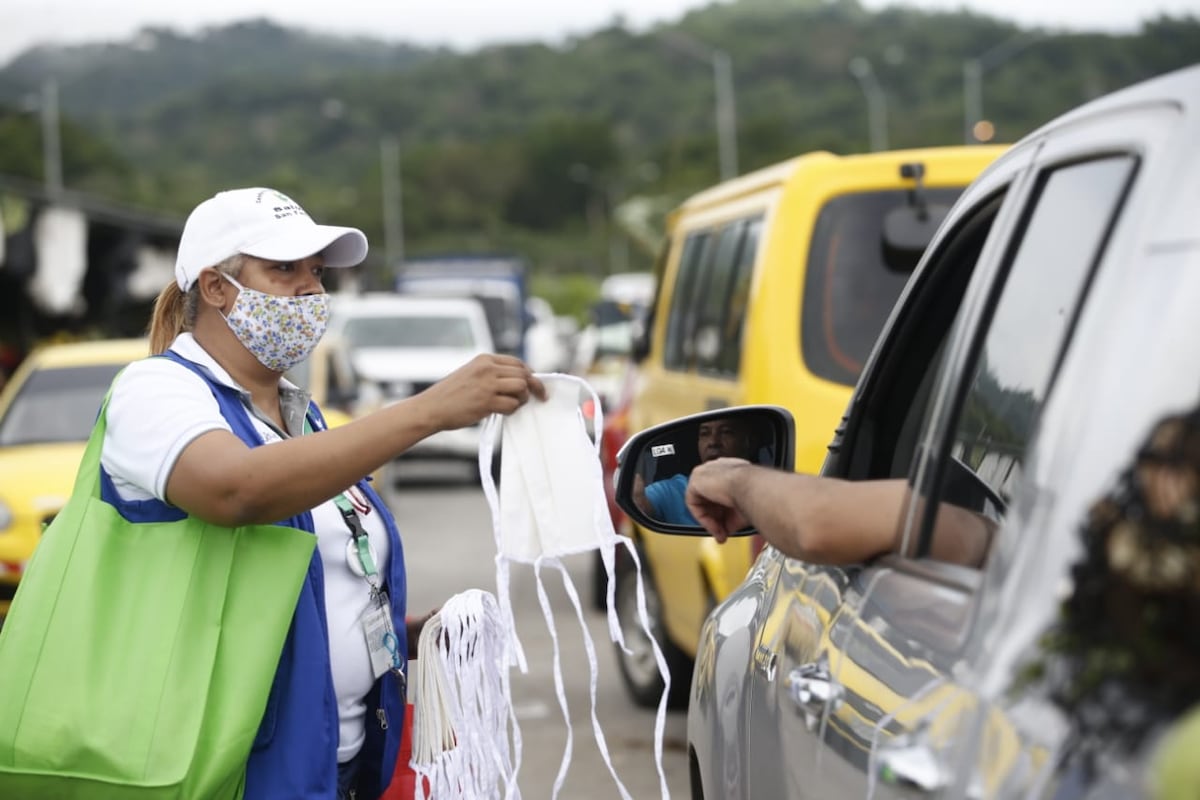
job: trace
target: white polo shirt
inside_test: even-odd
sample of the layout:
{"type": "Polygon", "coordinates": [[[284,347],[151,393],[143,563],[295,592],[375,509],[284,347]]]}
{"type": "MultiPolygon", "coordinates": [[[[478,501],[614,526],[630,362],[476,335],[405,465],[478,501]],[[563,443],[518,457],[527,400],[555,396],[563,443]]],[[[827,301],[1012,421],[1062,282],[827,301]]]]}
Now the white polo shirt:
{"type": "MultiPolygon", "coordinates": [[[[185,367],[165,358],[148,358],[129,365],[115,382],[107,413],[107,428],[100,461],[121,497],[128,500],[157,499],[166,503],[165,488],[179,455],[196,437],[213,430],[232,430],[205,380],[185,367]]],[[[323,568],[332,676],[339,707],[340,736],[338,761],[347,761],[360,750],[365,736],[366,708],[364,698],[375,682],[361,621],[370,601],[368,582],[351,571],[346,557],[350,531],[332,498],[311,510],[323,568]]],[[[188,333],[183,333],[170,345],[173,352],[203,367],[215,381],[238,391],[264,444],[301,434],[310,395],[285,380],[280,380],[281,406],[287,431],[279,431],[252,407],[251,397],[188,333]]],[[[390,555],[385,527],[379,512],[368,504],[358,514],[376,552],[382,573],[390,555]]]]}

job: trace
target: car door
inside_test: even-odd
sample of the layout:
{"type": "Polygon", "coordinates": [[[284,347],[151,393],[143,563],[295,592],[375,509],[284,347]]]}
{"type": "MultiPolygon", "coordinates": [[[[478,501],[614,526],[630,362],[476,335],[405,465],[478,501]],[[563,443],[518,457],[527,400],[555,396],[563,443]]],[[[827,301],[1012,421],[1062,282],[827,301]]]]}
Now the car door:
{"type": "MultiPolygon", "coordinates": [[[[1061,612],[1069,603],[1068,588],[1094,584],[1073,572],[1080,532],[1097,502],[1111,489],[1110,477],[1129,467],[1144,435],[1163,417],[1195,403],[1195,338],[1169,334],[1193,327],[1184,309],[1196,295],[1196,248],[1152,247],[1146,232],[1182,206],[1166,201],[1163,188],[1182,184],[1176,176],[1188,163],[1180,104],[1142,102],[1120,113],[1108,112],[1099,123],[1049,140],[1038,155],[1037,176],[1047,187],[1069,169],[1109,170],[1108,185],[1092,185],[1087,201],[1073,208],[1076,219],[1103,217],[1124,169],[1129,170],[1121,201],[1103,229],[1104,241],[1091,275],[1086,305],[1076,311],[1071,345],[1058,353],[1059,386],[1038,419],[1036,441],[1021,465],[1010,515],[1017,523],[1004,526],[994,549],[977,623],[965,650],[974,711],[957,726],[949,774],[962,777],[945,794],[962,797],[970,780],[988,797],[1051,796],[1061,798],[1140,795],[1137,779],[1122,760],[1132,754],[1120,722],[1139,718],[1131,696],[1101,703],[1112,718],[1085,713],[1105,733],[1097,740],[1077,724],[1082,713],[1064,698],[1085,696],[1078,675],[1073,684],[1053,642],[1062,641],[1061,612]],[[1127,743],[1105,751],[1100,770],[1073,772],[1082,762],[1071,749],[1082,741],[1127,743]],[[1089,428],[1103,432],[1102,436],[1079,434],[1089,428]],[[1107,380],[1107,392],[1095,384],[1107,380]]],[[[965,417],[954,432],[955,443],[973,438],[965,417]]],[[[995,375],[1012,374],[1012,365],[993,362],[995,375]]],[[[1044,258],[1053,257],[1054,241],[1043,243],[1044,258]]]]}
{"type": "MultiPolygon", "coordinates": [[[[861,621],[856,612],[869,588],[872,573],[860,567],[812,566],[788,559],[776,578],[751,666],[746,695],[749,762],[746,778],[749,797],[825,798],[856,795],[850,786],[864,786],[871,728],[887,711],[897,682],[907,691],[930,681],[931,667],[899,663],[877,638],[853,635],[861,621]]],[[[905,447],[911,456],[951,326],[971,278],[996,256],[991,241],[1015,222],[1004,200],[1023,174],[1020,158],[1002,162],[976,186],[978,202],[956,209],[899,301],[866,368],[847,417],[834,440],[823,473],[845,479],[905,475],[912,460],[897,454],[905,447]],[[883,456],[884,442],[891,452],[883,456]]],[[[781,558],[772,551],[763,557],[781,558]]]]}
{"type": "MultiPolygon", "coordinates": [[[[1027,194],[1019,198],[1020,213],[993,271],[978,275],[963,311],[948,336],[942,373],[929,400],[908,475],[909,494],[895,552],[864,569],[858,579],[864,590],[848,598],[841,613],[854,616],[841,643],[843,672],[833,674],[845,692],[842,705],[828,711],[831,726],[850,708],[863,711],[864,759],[848,770],[844,760],[828,759],[822,782],[837,782],[848,795],[882,798],[922,796],[942,791],[955,776],[948,759],[958,729],[977,703],[960,681],[969,673],[967,641],[982,598],[983,574],[995,538],[1004,534],[1007,515],[1021,485],[1024,461],[1095,272],[1104,255],[1112,228],[1138,169],[1136,157],[1111,150],[1040,166],[1029,173],[1027,194]],[[925,680],[913,680],[913,670],[925,670],[925,680]]],[[[892,454],[893,468],[910,455],[901,448],[892,454]]],[[[1001,750],[1012,753],[1012,737],[1001,750]]]]}
{"type": "MultiPolygon", "coordinates": [[[[634,404],[635,428],[647,427],[679,416],[745,402],[742,385],[737,379],[741,357],[741,333],[749,299],[747,290],[756,264],[765,211],[759,198],[721,211],[721,217],[701,220],[687,233],[665,320],[665,332],[661,364],[646,367],[652,378],[644,380],[634,404]]],[[[695,651],[698,634],[713,600],[701,567],[701,540],[693,537],[664,536],[644,532],[638,539],[644,548],[657,593],[667,639],[690,657],[695,651]]],[[[749,551],[747,542],[730,543],[730,553],[749,551]]],[[[744,576],[748,558],[735,558],[744,576]]],[[[686,685],[686,674],[680,675],[679,684],[686,685]]]]}

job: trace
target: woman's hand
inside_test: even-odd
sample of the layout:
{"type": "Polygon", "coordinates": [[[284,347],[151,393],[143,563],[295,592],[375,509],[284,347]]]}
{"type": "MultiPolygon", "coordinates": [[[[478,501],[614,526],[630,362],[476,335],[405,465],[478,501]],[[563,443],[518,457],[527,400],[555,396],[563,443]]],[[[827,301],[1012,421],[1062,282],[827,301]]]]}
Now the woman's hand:
{"type": "Polygon", "coordinates": [[[476,357],[415,397],[426,404],[441,430],[450,430],[472,426],[492,413],[511,414],[532,397],[546,400],[546,389],[524,362],[512,356],[493,354],[483,354],[476,357]]]}

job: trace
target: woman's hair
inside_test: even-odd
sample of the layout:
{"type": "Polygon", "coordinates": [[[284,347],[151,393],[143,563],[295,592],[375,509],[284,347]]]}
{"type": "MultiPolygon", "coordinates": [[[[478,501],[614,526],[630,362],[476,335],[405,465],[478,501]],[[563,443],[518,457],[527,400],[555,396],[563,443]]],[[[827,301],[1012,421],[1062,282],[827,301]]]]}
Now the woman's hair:
{"type": "MultiPolygon", "coordinates": [[[[150,351],[154,356],[166,351],[180,332],[193,330],[199,306],[199,294],[198,281],[194,282],[186,293],[181,290],[176,281],[172,280],[160,293],[155,302],[148,331],[150,351]]],[[[235,255],[215,265],[216,270],[236,278],[240,273],[245,259],[240,253],[235,255]]]]}

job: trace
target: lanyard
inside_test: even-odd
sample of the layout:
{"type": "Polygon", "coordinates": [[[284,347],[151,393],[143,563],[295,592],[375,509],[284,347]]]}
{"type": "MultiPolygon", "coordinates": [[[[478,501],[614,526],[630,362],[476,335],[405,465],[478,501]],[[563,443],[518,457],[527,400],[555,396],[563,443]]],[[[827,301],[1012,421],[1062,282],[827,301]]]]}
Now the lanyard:
{"type": "Polygon", "coordinates": [[[361,568],[363,576],[371,583],[373,589],[377,588],[376,584],[372,579],[378,575],[378,570],[370,545],[369,537],[363,527],[356,511],[343,493],[335,497],[334,501],[340,512],[351,535],[351,540],[348,546],[347,558],[351,559],[351,550],[361,568]]]}
{"type": "MultiPolygon", "coordinates": [[[[351,571],[363,577],[370,586],[371,603],[360,618],[367,644],[372,670],[376,678],[389,671],[395,676],[402,696],[407,694],[406,666],[394,626],[390,602],[387,592],[379,586],[379,571],[369,537],[353,504],[346,494],[356,491],[354,486],[332,498],[351,534],[346,549],[347,564],[351,571]]],[[[313,429],[306,413],[304,420],[304,434],[312,433],[313,429]]],[[[366,507],[368,501],[356,493],[355,497],[366,507]]]]}
{"type": "MultiPolygon", "coordinates": [[[[333,499],[350,533],[351,538],[347,548],[347,558],[352,570],[362,575],[370,585],[374,596],[379,590],[376,579],[379,573],[368,535],[363,526],[352,504],[344,492],[337,495],[333,499]],[[355,560],[361,571],[354,569],[355,560]]],[[[304,434],[312,433],[313,429],[306,414],[304,424],[304,434]]]]}

